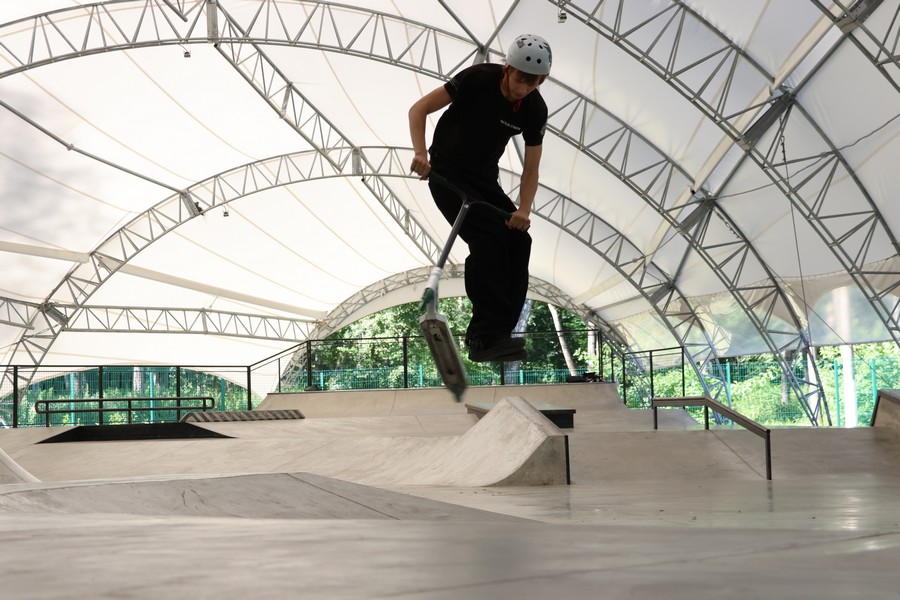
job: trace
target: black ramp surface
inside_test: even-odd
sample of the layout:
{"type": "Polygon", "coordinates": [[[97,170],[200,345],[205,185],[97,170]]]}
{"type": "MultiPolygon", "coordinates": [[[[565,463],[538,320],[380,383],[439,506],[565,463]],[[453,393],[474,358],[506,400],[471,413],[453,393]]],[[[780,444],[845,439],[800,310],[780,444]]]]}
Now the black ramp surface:
{"type": "Polygon", "coordinates": [[[129,424],[81,426],[69,429],[57,435],[38,442],[42,444],[47,443],[82,442],[142,440],[167,440],[205,438],[226,438],[231,437],[189,423],[177,422],[175,423],[129,424]]]}

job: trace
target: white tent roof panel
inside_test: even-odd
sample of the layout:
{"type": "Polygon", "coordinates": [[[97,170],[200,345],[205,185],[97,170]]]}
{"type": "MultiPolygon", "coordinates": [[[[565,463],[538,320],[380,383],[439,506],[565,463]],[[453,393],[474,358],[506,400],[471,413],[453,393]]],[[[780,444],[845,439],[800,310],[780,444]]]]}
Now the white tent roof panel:
{"type": "MultiPolygon", "coordinates": [[[[234,166],[276,154],[303,149],[302,142],[211,47],[190,45],[192,57],[186,60],[177,45],[88,56],[76,59],[84,68],[73,69],[71,60],[29,71],[28,76],[58,103],[45,110],[66,118],[55,133],[77,147],[150,178],[179,189],[234,166]]],[[[38,114],[34,120],[42,122],[38,114]]]]}
{"type": "Polygon", "coordinates": [[[0,271],[3,275],[0,284],[0,295],[28,302],[42,302],[49,293],[48,289],[55,285],[68,271],[71,266],[70,262],[12,252],[0,251],[0,271]]]}
{"type": "MultiPolygon", "coordinates": [[[[682,2],[566,2],[569,19],[557,24],[558,2],[382,0],[328,4],[307,0],[180,0],[176,2],[41,0],[0,4],[0,264],[4,302],[56,303],[64,312],[93,306],[179,308],[320,319],[325,329],[395,303],[419,298],[426,273],[451,228],[430,199],[427,184],[406,176],[411,155],[406,110],[456,69],[475,62],[479,45],[495,63],[515,36],[526,31],[543,35],[554,47],[553,77],[541,86],[550,111],[534,225],[531,274],[585,314],[596,312],[637,349],[698,341],[677,338],[675,319],[647,300],[657,285],[673,284],[673,302],[690,306],[718,355],[768,351],[790,337],[824,343],[900,339],[895,303],[900,210],[895,200],[900,115],[896,67],[877,44],[900,18],[899,2],[886,0],[852,24],[859,48],[832,22],[843,10],[841,3],[689,0],[682,2]],[[691,220],[697,199],[709,194],[717,211],[702,230],[691,220]],[[797,96],[789,110],[766,122],[782,85],[797,96]],[[785,188],[792,186],[816,213],[790,204],[785,188]],[[766,305],[753,302],[773,297],[772,321],[757,329],[766,305]],[[248,30],[253,39],[227,37],[248,30]],[[727,260],[736,247],[743,258],[727,260]]],[[[253,362],[289,343],[198,335],[113,333],[98,331],[62,331],[38,360],[49,362],[253,362]]],[[[6,362],[33,359],[23,349],[33,331],[0,323],[6,362]]],[[[501,158],[501,184],[516,197],[521,163],[521,139],[501,158]]],[[[466,260],[466,244],[458,242],[449,258],[455,269],[466,260]]],[[[461,278],[442,282],[442,295],[463,293],[461,278]]]]}
{"type": "Polygon", "coordinates": [[[259,358],[273,355],[291,346],[290,343],[258,339],[236,338],[197,334],[140,334],[140,343],[135,345],[134,334],[104,333],[93,332],[85,333],[67,332],[59,337],[54,352],[44,364],[51,365],[144,364],[215,366],[244,366],[254,363],[259,358]]]}

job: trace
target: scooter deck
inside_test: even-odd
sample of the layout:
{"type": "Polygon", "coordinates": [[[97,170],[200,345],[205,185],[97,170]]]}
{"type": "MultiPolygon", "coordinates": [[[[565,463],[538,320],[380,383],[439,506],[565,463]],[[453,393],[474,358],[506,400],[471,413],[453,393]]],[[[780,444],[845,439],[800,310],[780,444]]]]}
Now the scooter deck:
{"type": "Polygon", "coordinates": [[[440,314],[427,314],[420,317],[419,324],[437,369],[446,388],[453,393],[457,402],[462,401],[462,396],[468,385],[465,367],[461,359],[458,348],[449,328],[446,318],[440,314]]]}

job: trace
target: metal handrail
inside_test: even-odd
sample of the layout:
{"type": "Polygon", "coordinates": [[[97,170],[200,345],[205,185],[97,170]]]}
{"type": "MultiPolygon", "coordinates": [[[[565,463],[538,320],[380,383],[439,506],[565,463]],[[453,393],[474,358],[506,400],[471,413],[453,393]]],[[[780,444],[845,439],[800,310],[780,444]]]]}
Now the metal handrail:
{"type": "Polygon", "coordinates": [[[158,411],[177,411],[177,419],[181,419],[183,411],[206,411],[215,408],[215,399],[210,396],[180,396],[176,397],[144,397],[110,398],[53,399],[35,400],[35,414],[45,415],[45,426],[50,427],[50,414],[96,413],[101,414],[117,412],[127,412],[129,425],[132,421],[132,413],[151,410],[158,411]],[[176,406],[133,407],[132,402],[145,402],[147,401],[176,401],[176,406]],[[67,408],[51,409],[50,404],[72,404],[75,403],[99,403],[97,408],[67,408]],[[103,402],[126,402],[128,407],[104,407],[103,402]],[[180,401],[200,401],[199,404],[182,405],[180,401]]]}
{"type": "Polygon", "coordinates": [[[724,405],[708,397],[702,396],[687,396],[681,397],[651,398],[654,430],[658,430],[658,420],[657,407],[668,407],[703,406],[704,412],[705,429],[709,431],[709,409],[728,418],[753,433],[763,438],[765,443],[766,479],[772,481],[771,440],[771,430],[724,405]]]}

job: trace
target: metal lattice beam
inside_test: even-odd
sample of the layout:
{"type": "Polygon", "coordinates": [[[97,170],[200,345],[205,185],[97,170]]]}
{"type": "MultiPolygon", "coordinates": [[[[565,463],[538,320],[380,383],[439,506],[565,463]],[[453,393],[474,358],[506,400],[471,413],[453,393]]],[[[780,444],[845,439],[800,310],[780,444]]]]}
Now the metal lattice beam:
{"type": "Polygon", "coordinates": [[[85,306],[65,327],[65,332],[128,332],[196,334],[296,342],[308,339],[310,330],[316,325],[312,322],[296,319],[280,318],[264,315],[200,309],[178,308],[148,308],[101,306],[85,306]]]}
{"type": "MultiPolygon", "coordinates": [[[[743,144],[748,155],[778,187],[833,252],[868,300],[892,337],[900,344],[900,327],[897,307],[887,303],[893,284],[885,286],[865,266],[878,260],[869,255],[873,248],[893,247],[896,254],[898,245],[877,208],[836,147],[828,140],[821,130],[802,110],[786,111],[785,116],[800,115],[820,135],[821,151],[793,161],[798,167],[822,165],[798,183],[792,181],[776,158],[774,141],[766,148],[743,136],[753,131],[754,118],[776,98],[761,102],[731,85],[736,72],[740,70],[744,89],[752,89],[765,90],[770,88],[773,76],[767,73],[739,47],[681,3],[671,3],[638,23],[629,19],[622,4],[598,17],[597,12],[584,8],[575,2],[568,5],[569,12],[623,50],[685,97],[738,144],[743,144]],[[682,34],[686,28],[710,32],[710,49],[705,56],[688,60],[681,58],[682,34]],[[869,207],[850,213],[843,209],[847,198],[838,199],[827,194],[835,177],[854,181],[858,195],[852,205],[869,207]]],[[[787,127],[788,117],[780,120],[781,128],[787,127]]],[[[754,132],[752,137],[763,138],[760,133],[754,132]]]]}
{"type": "MultiPolygon", "coordinates": [[[[378,13],[369,13],[370,17],[363,26],[344,24],[342,20],[348,12],[365,13],[345,6],[337,10],[322,3],[303,3],[320,11],[319,23],[329,23],[331,27],[308,27],[309,19],[289,31],[282,26],[287,23],[277,11],[277,4],[270,0],[262,3],[251,27],[244,28],[245,35],[252,38],[256,32],[265,30],[265,43],[280,43],[334,50],[349,54],[354,54],[446,78],[448,74],[484,49],[472,50],[470,42],[431,28],[420,26],[410,41],[390,45],[389,22],[403,23],[404,27],[416,27],[413,23],[378,13]],[[445,60],[448,56],[462,57],[455,61],[445,60]],[[344,31],[353,33],[349,35],[333,35],[344,31]],[[263,11],[263,6],[276,9],[263,11]],[[272,25],[282,25],[280,30],[272,25]]],[[[56,45],[48,43],[44,52],[12,53],[6,43],[2,49],[12,55],[19,66],[10,70],[7,74],[39,64],[55,61],[67,56],[74,56],[109,50],[115,47],[130,47],[209,40],[196,26],[199,20],[198,2],[182,11],[186,14],[194,13],[195,19],[186,21],[181,29],[176,21],[162,19],[165,25],[152,28],[139,23],[126,24],[119,20],[102,5],[94,5],[87,14],[87,22],[111,21],[115,27],[103,28],[123,34],[119,40],[93,35],[89,26],[82,36],[64,36],[60,25],[64,20],[66,28],[72,26],[71,20],[58,19],[49,12],[42,21],[36,20],[32,40],[38,38],[37,31],[57,41],[64,38],[69,47],[56,50],[56,45]],[[160,33],[174,32],[172,38],[160,33]],[[79,47],[73,41],[83,41],[79,47]]],[[[606,148],[608,155],[597,155],[606,167],[610,156],[617,152],[633,161],[636,153],[621,150],[627,145],[618,146],[625,139],[629,145],[642,140],[625,127],[619,132],[589,137],[568,136],[581,148],[606,148]]],[[[572,102],[561,104],[567,115],[566,128],[577,127],[577,115],[598,109],[588,99],[574,97],[572,102]]],[[[660,175],[659,165],[650,165],[624,173],[640,192],[640,196],[646,200],[651,191],[636,182],[660,175]]],[[[663,204],[666,211],[677,207],[676,203],[663,204]]],[[[748,303],[738,303],[747,310],[755,306],[748,303]]],[[[719,267],[716,261],[706,260],[714,269],[719,267]]],[[[653,293],[652,298],[662,300],[664,295],[653,293]]],[[[767,327],[759,329],[764,337],[768,336],[767,327]]],[[[217,42],[226,41],[217,33],[217,42]]],[[[775,284],[776,296],[780,295],[780,289],[775,284]]],[[[780,345],[773,342],[769,345],[775,349],[780,345]]],[[[151,11],[159,7],[155,4],[150,6],[151,11]]],[[[761,314],[773,314],[764,309],[761,314]]],[[[285,99],[291,98],[286,92],[285,99]]]]}
{"type": "MultiPolygon", "coordinates": [[[[648,154],[636,151],[639,145],[643,151],[651,145],[621,122],[613,118],[615,129],[599,132],[591,131],[587,126],[597,127],[598,119],[587,120],[587,116],[596,117],[599,111],[595,103],[552,79],[544,84],[556,88],[546,96],[553,97],[553,93],[571,96],[558,110],[551,111],[550,129],[615,173],[677,228],[677,220],[665,211],[678,207],[678,202],[691,182],[674,163],[653,147],[650,155],[659,157],[659,163],[634,164],[648,154]],[[670,204],[656,202],[649,187],[658,184],[662,175],[669,196],[670,204]],[[677,171],[686,178],[683,184],[670,186],[677,171]],[[577,129],[580,134],[576,137],[566,134],[565,129],[577,129]],[[559,121],[562,128],[554,127],[559,121]]],[[[785,355],[809,356],[809,348],[803,336],[799,317],[771,272],[736,226],[730,222],[726,226],[741,239],[741,273],[755,275],[752,301],[740,294],[745,288],[733,287],[729,288],[765,340],[771,352],[782,361],[785,355]],[[776,302],[782,314],[791,314],[794,318],[793,327],[778,327],[779,323],[773,316],[776,302]],[[767,274],[772,294],[759,294],[757,287],[767,274]],[[751,261],[757,269],[746,268],[751,261]],[[760,304],[759,297],[766,299],[760,304]]],[[[321,10],[319,27],[309,27],[309,18],[294,29],[288,29],[283,15],[275,11],[263,11],[262,4],[251,25],[239,29],[251,37],[255,31],[271,38],[271,31],[280,30],[292,33],[292,39],[298,40],[310,35],[320,49],[330,44],[352,54],[353,43],[344,44],[340,35],[342,14],[315,3],[308,3],[316,10],[321,10]]],[[[816,394],[824,403],[824,392],[817,375],[812,381],[797,381],[793,364],[785,363],[783,369],[800,404],[807,408],[807,398],[816,394]],[[811,394],[806,389],[810,384],[814,389],[811,394]]],[[[712,247],[700,244],[698,238],[689,238],[694,249],[727,285],[734,278],[732,274],[719,272],[725,263],[731,263],[735,253],[727,255],[723,262],[711,254],[712,247]]],[[[395,65],[405,53],[380,55],[370,44],[366,58],[378,58],[395,65]]],[[[362,35],[376,32],[363,27],[349,38],[354,42],[362,35]]],[[[380,22],[395,18],[372,12],[372,22],[380,22]]],[[[811,409],[806,412],[815,423],[816,416],[811,409]]],[[[386,27],[383,31],[385,39],[390,40],[386,27]]],[[[373,35],[365,35],[364,39],[375,39],[373,35]]],[[[428,71],[417,66],[416,72],[428,71]]],[[[713,218],[722,215],[718,210],[713,218]]]]}
{"type": "Polygon", "coordinates": [[[849,35],[849,39],[872,63],[884,76],[896,90],[900,93],[900,5],[884,4],[883,0],[857,0],[853,2],[835,0],[826,6],[819,0],[811,0],[844,33],[849,35]],[[870,19],[873,14],[881,8],[880,18],[870,19]],[[834,5],[840,8],[839,13],[833,10],[834,5]]]}
{"type": "MultiPolygon", "coordinates": [[[[764,90],[770,87],[774,76],[768,73],[739,47],[686,7],[678,3],[669,6],[639,23],[627,22],[621,6],[615,11],[608,11],[602,19],[576,6],[570,5],[577,17],[632,56],[688,99],[748,152],[750,156],[812,224],[826,245],[830,248],[866,296],[892,336],[900,342],[896,306],[884,304],[890,291],[879,284],[864,265],[878,261],[868,254],[872,248],[898,247],[897,242],[871,198],[834,145],[794,99],[792,103],[796,110],[786,112],[788,119],[782,120],[782,132],[788,125],[791,114],[818,133],[821,152],[812,150],[807,157],[796,158],[791,161],[798,168],[817,164],[817,170],[797,184],[792,183],[781,162],[776,158],[777,136],[767,148],[754,143],[761,135],[753,132],[755,123],[745,121],[780,98],[776,96],[763,103],[752,103],[742,111],[739,106],[750,97],[739,97],[731,83],[735,72],[740,70],[743,81],[755,77],[757,89],[764,90]],[[689,63],[680,61],[681,31],[686,27],[709,31],[717,45],[704,57],[689,63]],[[828,197],[831,182],[846,178],[855,183],[858,195],[853,204],[869,207],[851,213],[841,209],[847,198],[837,199],[828,197]]],[[[876,66],[884,61],[884,56],[897,56],[897,11],[883,35],[882,59],[876,59],[868,52],[876,66]]],[[[877,3],[857,2],[867,17],[877,3]]],[[[853,23],[861,28],[862,19],[856,18],[853,23]]]]}
{"type": "MultiPolygon", "coordinates": [[[[255,32],[264,29],[267,43],[272,43],[272,30],[285,32],[283,43],[321,48],[332,43],[332,48],[347,53],[363,53],[367,58],[377,59],[370,42],[362,52],[356,42],[378,38],[389,20],[399,20],[374,12],[371,19],[344,42],[339,35],[333,38],[327,32],[331,30],[339,34],[342,27],[340,19],[346,16],[346,11],[335,11],[331,6],[319,3],[306,3],[312,7],[309,17],[293,29],[288,28],[284,17],[273,2],[262,2],[248,25],[242,26],[223,11],[225,26],[212,32],[207,30],[206,42],[212,34],[219,48],[236,40],[254,39],[255,32]],[[310,27],[313,16],[318,16],[320,23],[330,23],[331,27],[310,27]]],[[[345,164],[352,147],[328,144],[345,141],[342,135],[314,109],[259,51],[255,43],[235,43],[231,54],[224,53],[249,81],[259,80],[254,86],[260,94],[312,144],[318,146],[323,155],[330,159],[332,169],[345,164]]],[[[381,60],[394,64],[418,55],[415,63],[409,62],[406,67],[421,71],[429,61],[434,75],[446,78],[450,73],[442,73],[443,53],[438,49],[447,47],[448,41],[441,46],[431,40],[454,38],[444,33],[422,25],[422,31],[414,40],[423,41],[424,47],[415,41],[394,54],[388,37],[381,60]]],[[[690,351],[692,363],[705,369],[715,355],[711,348],[711,337],[699,344],[691,339],[693,332],[702,331],[701,322],[692,312],[684,299],[672,304],[670,293],[662,312],[668,311],[669,307],[677,306],[675,332],[679,340],[690,351]]],[[[654,278],[642,277],[640,281],[648,287],[647,298],[663,299],[657,290],[662,287],[674,291],[672,282],[657,284],[654,278]]],[[[196,201],[192,195],[184,194],[181,199],[189,211],[193,212],[196,201]]],[[[399,222],[406,222],[402,208],[390,211],[399,222]]],[[[377,187],[373,192],[380,197],[384,196],[380,178],[372,180],[377,187]]],[[[628,129],[629,146],[637,147],[640,140],[628,129]]],[[[462,56],[462,60],[452,66],[451,71],[473,55],[468,49],[462,56]]],[[[133,39],[137,39],[147,32],[137,24],[133,39]]],[[[198,15],[188,31],[197,32],[198,15]]],[[[110,13],[93,11],[95,16],[100,15],[112,18],[110,13]]],[[[93,50],[84,46],[78,53],[88,53],[93,50]]],[[[613,134],[618,137],[626,130],[620,129],[613,134]]],[[[392,202],[383,202],[389,209],[395,206],[392,202]]],[[[104,48],[108,50],[112,45],[105,43],[104,48]]],[[[84,285],[77,285],[78,289],[84,290],[84,285]]],[[[190,37],[185,33],[182,38],[190,37]]]]}
{"type": "MultiPolygon", "coordinates": [[[[352,143],[319,109],[314,106],[265,54],[256,42],[234,42],[226,40],[246,38],[247,30],[225,11],[220,8],[223,19],[221,37],[215,45],[219,52],[241,75],[254,90],[308,143],[319,152],[334,169],[346,164],[348,148],[354,169],[358,171],[366,157],[355,151],[352,143]]],[[[440,247],[427,233],[401,202],[379,174],[364,179],[363,183],[414,243],[432,263],[436,262],[440,253],[440,247]]],[[[255,23],[267,2],[262,4],[249,29],[255,23]]]]}
{"type": "MultiPolygon", "coordinates": [[[[119,308],[114,310],[85,304],[90,295],[113,273],[91,268],[98,262],[124,266],[133,256],[176,227],[210,209],[264,190],[311,180],[347,176],[347,161],[337,173],[319,151],[310,151],[278,156],[224,172],[190,187],[186,193],[197,202],[193,210],[185,210],[184,194],[173,194],[125,226],[98,248],[81,267],[84,272],[63,288],[72,292],[72,304],[64,307],[66,315],[79,314],[79,319],[65,327],[67,331],[96,329],[102,331],[124,330],[141,331],[155,325],[174,323],[174,331],[201,332],[202,311],[184,313],[184,309],[119,308]]],[[[593,250],[611,265],[649,300],[663,290],[666,301],[651,302],[651,306],[666,307],[658,315],[685,347],[705,389],[717,398],[723,391],[722,378],[716,376],[717,363],[711,339],[706,336],[701,320],[690,308],[690,303],[652,262],[610,225],[574,201],[542,185],[533,208],[534,214],[558,226],[593,250]]],[[[411,159],[412,150],[407,148],[365,147],[356,150],[367,159],[361,164],[374,166],[378,172],[362,171],[364,176],[409,177],[403,166],[411,159]]],[[[409,274],[400,274],[357,294],[330,314],[311,335],[323,337],[345,319],[348,305],[358,310],[358,302],[367,302],[371,294],[382,295],[385,290],[415,284],[409,281],[409,274]]],[[[23,327],[39,313],[38,306],[9,302],[6,310],[16,314],[23,327]]],[[[584,318],[598,318],[577,305],[555,293],[557,304],[584,318]]],[[[239,319],[231,319],[240,326],[236,333],[258,330],[258,325],[246,325],[239,319]]],[[[226,333],[223,327],[212,327],[209,331],[226,333]]],[[[284,330],[281,326],[271,326],[267,330],[284,330]]],[[[511,178],[513,173],[504,171],[504,175],[511,178]]]]}
{"type": "MultiPolygon", "coordinates": [[[[431,272],[431,267],[423,267],[388,277],[356,292],[332,310],[310,334],[310,339],[323,339],[352,320],[357,313],[373,300],[393,292],[411,287],[417,287],[428,282],[431,272]]],[[[599,324],[608,340],[622,347],[627,346],[623,339],[599,315],[572,301],[571,297],[547,282],[534,277],[529,277],[528,296],[562,307],[580,317],[586,322],[599,324]]],[[[307,363],[308,348],[304,345],[297,348],[281,375],[281,379],[290,381],[301,379],[307,363]]],[[[464,277],[464,268],[460,265],[450,265],[443,272],[444,279],[455,279],[464,277]]]]}
{"type": "Polygon", "coordinates": [[[255,314],[206,309],[109,306],[81,306],[52,303],[40,304],[0,297],[0,323],[34,331],[38,315],[43,315],[45,329],[51,322],[55,322],[59,332],[150,333],[202,334],[254,339],[262,339],[294,342],[305,341],[317,323],[307,319],[294,319],[255,314]]]}

